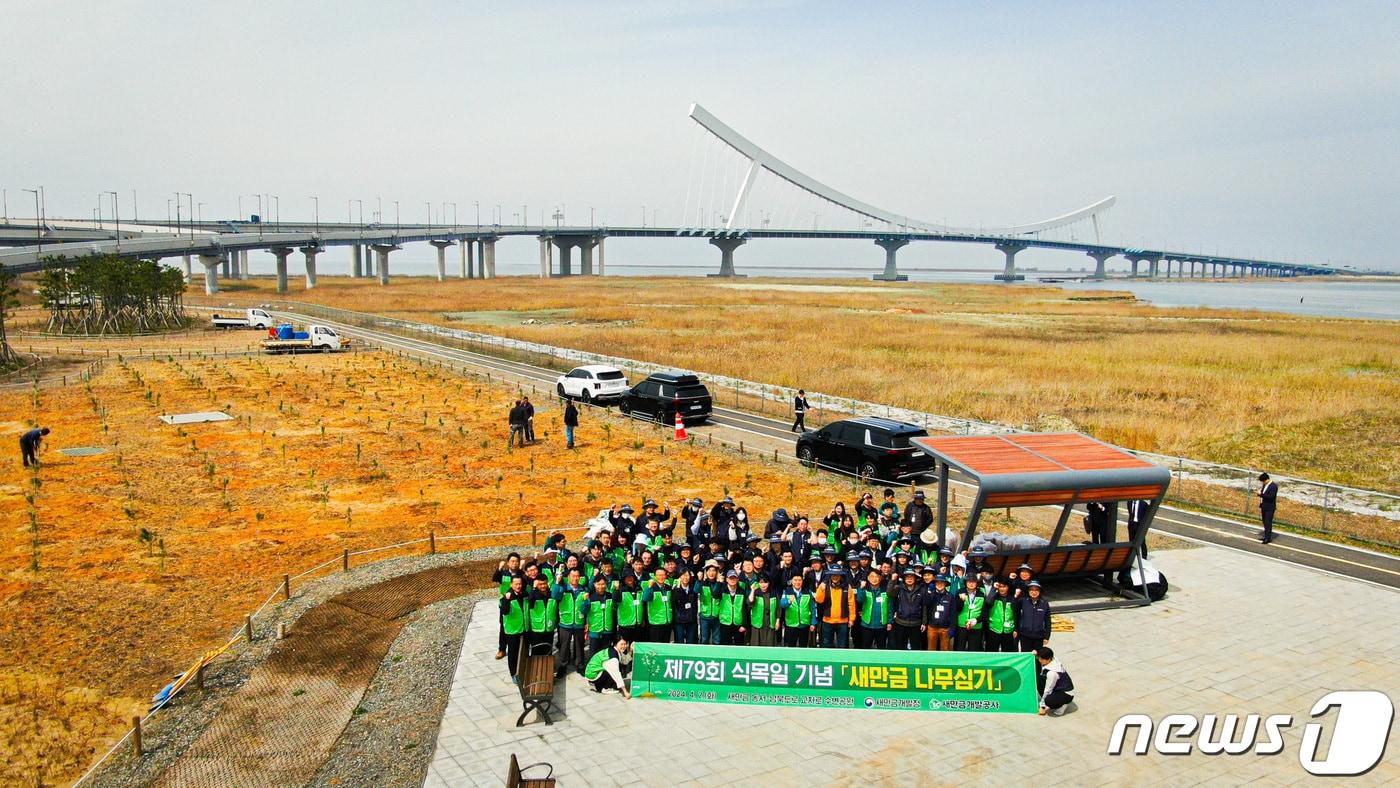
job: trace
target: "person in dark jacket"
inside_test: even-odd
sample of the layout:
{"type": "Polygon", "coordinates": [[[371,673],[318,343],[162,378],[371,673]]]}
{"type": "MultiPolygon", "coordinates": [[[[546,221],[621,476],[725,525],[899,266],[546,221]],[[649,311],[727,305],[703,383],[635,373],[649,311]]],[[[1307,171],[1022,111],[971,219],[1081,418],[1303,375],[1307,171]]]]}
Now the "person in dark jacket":
{"type": "Polygon", "coordinates": [[[911,534],[917,537],[922,531],[933,523],[933,511],[925,502],[925,493],[921,490],[917,490],[914,494],[913,500],[905,507],[901,520],[901,524],[907,524],[911,526],[911,534]]]}
{"type": "Polygon", "coordinates": [[[1257,494],[1259,498],[1259,505],[1263,530],[1261,538],[1261,544],[1269,544],[1273,539],[1273,523],[1277,503],[1278,485],[1271,481],[1269,473],[1260,473],[1258,479],[1262,486],[1257,494]]]}
{"type": "MultiPolygon", "coordinates": [[[[1145,525],[1146,518],[1152,502],[1148,500],[1133,500],[1128,503],[1128,520],[1127,524],[1129,540],[1134,542],[1145,525]]],[[[1145,558],[1149,555],[1145,537],[1141,544],[1140,553],[1145,558]]]]}
{"type": "Polygon", "coordinates": [[[763,538],[770,542],[782,541],[785,537],[792,524],[792,519],[785,508],[777,508],[774,512],[765,526],[763,538]]]}
{"type": "Polygon", "coordinates": [[[924,606],[924,620],[926,624],[927,642],[927,651],[953,651],[952,638],[957,600],[949,590],[949,578],[945,575],[939,574],[934,578],[932,586],[926,591],[924,606]]]}
{"type": "Polygon", "coordinates": [[[925,589],[919,586],[919,573],[912,569],[904,573],[901,584],[894,594],[893,603],[893,625],[890,636],[889,648],[896,650],[924,650],[925,642],[924,632],[926,628],[925,621],[924,606],[926,595],[925,589]]]}
{"type": "Polygon", "coordinates": [[[566,448],[573,449],[575,444],[575,430],[579,423],[579,414],[577,408],[572,400],[568,400],[564,411],[563,418],[566,440],[566,448]]]}
{"type": "Polygon", "coordinates": [[[1102,503],[1094,501],[1086,505],[1087,514],[1084,519],[1085,533],[1090,537],[1090,541],[1095,544],[1101,544],[1109,542],[1110,520],[1108,509],[1102,503]]]}
{"type": "Polygon", "coordinates": [[[508,420],[509,427],[508,448],[515,446],[517,442],[523,447],[526,439],[525,424],[525,412],[520,400],[516,400],[509,413],[508,420]]]}
{"type": "Polygon", "coordinates": [[[794,410],[795,420],[789,432],[806,431],[805,424],[805,414],[809,407],[804,390],[799,390],[794,399],[793,410],[794,410]]]}
{"type": "Polygon", "coordinates": [[[38,454],[44,437],[50,434],[50,430],[47,426],[29,430],[22,434],[19,440],[21,450],[23,467],[39,466],[38,454]]]}
{"type": "Polygon", "coordinates": [[[528,397],[522,397],[522,405],[524,412],[525,436],[530,443],[535,443],[536,441],[533,425],[533,421],[535,414],[535,409],[528,397]]]}
{"type": "Polygon", "coordinates": [[[1043,597],[1040,582],[1032,580],[1027,585],[1027,594],[1019,599],[1016,638],[1021,652],[1035,652],[1051,638],[1051,609],[1048,601],[1043,597]]]}
{"type": "Polygon", "coordinates": [[[680,644],[695,644],[697,636],[698,605],[698,590],[692,570],[688,566],[677,569],[676,581],[672,587],[671,602],[673,610],[674,642],[680,644]]]}
{"type": "Polygon", "coordinates": [[[1061,716],[1073,699],[1074,684],[1059,660],[1055,659],[1053,650],[1048,647],[1042,647],[1036,651],[1036,660],[1039,666],[1037,678],[1037,685],[1040,696],[1039,715],[1061,716]]]}

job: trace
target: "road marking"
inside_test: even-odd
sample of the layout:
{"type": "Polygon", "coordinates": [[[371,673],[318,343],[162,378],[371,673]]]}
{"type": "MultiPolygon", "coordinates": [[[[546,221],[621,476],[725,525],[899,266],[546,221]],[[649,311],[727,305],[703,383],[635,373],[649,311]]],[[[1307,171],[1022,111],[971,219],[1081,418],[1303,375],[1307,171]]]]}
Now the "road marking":
{"type": "Polygon", "coordinates": [[[1219,542],[1210,541],[1182,535],[1171,534],[1172,537],[1204,546],[1228,550],[1294,567],[1369,585],[1392,592],[1396,592],[1400,590],[1392,586],[1352,575],[1323,568],[1310,564],[1298,562],[1244,549],[1219,542]]]}
{"type": "MultiPolygon", "coordinates": [[[[1400,577],[1400,572],[1386,568],[1335,557],[1281,544],[1273,544],[1274,547],[1295,552],[1325,560],[1347,564],[1400,577]]],[[[1195,528],[1230,537],[1249,540],[1253,538],[1248,535],[1234,534],[1205,526],[1158,516],[1158,519],[1175,524],[1195,528]]]]}

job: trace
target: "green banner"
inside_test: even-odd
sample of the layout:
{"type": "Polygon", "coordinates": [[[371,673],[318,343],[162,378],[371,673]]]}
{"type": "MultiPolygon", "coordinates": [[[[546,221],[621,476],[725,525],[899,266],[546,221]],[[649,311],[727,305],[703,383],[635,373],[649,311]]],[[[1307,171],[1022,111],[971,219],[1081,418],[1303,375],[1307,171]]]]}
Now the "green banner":
{"type": "Polygon", "coordinates": [[[992,653],[709,646],[638,642],[635,647],[632,687],[633,697],[703,702],[807,707],[1029,713],[1038,712],[1034,659],[1030,653],[992,653]]]}

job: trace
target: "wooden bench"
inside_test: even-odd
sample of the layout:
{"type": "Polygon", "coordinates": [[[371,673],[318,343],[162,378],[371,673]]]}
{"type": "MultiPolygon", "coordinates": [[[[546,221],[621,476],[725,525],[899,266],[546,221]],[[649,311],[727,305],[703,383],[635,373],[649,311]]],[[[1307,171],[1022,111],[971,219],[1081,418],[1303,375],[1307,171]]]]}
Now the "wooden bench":
{"type": "Polygon", "coordinates": [[[523,705],[523,711],[517,720],[516,727],[523,727],[525,718],[531,711],[538,711],[547,725],[553,725],[548,711],[552,708],[556,667],[554,656],[548,652],[549,644],[542,644],[546,650],[544,653],[532,654],[527,649],[520,652],[517,674],[518,686],[523,705]]]}
{"type": "Polygon", "coordinates": [[[552,788],[556,782],[552,776],[553,768],[551,764],[541,762],[524,767],[519,766],[516,755],[512,753],[510,760],[510,765],[505,788],[552,788]],[[547,777],[535,779],[527,779],[523,777],[522,772],[540,766],[548,767],[549,771],[547,777]]]}
{"type": "Polygon", "coordinates": [[[1005,577],[1022,564],[1028,564],[1037,578],[1046,578],[1089,575],[1122,571],[1130,567],[1135,556],[1131,545],[1124,543],[1102,545],[1090,544],[1064,545],[1054,548],[1038,548],[1027,551],[1014,551],[989,555],[986,560],[996,576],[1005,577]]]}

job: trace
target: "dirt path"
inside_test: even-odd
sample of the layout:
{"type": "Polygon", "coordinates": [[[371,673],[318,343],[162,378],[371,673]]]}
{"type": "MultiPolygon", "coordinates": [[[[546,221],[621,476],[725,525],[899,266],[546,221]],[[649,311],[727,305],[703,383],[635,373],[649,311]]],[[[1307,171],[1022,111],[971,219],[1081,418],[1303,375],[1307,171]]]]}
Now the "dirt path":
{"type": "Polygon", "coordinates": [[[314,776],[351,718],[380,663],[411,613],[426,605],[464,595],[483,585],[485,569],[481,564],[464,567],[445,567],[407,575],[338,595],[303,615],[203,734],[157,781],[161,786],[256,785],[303,785],[314,776]]]}

